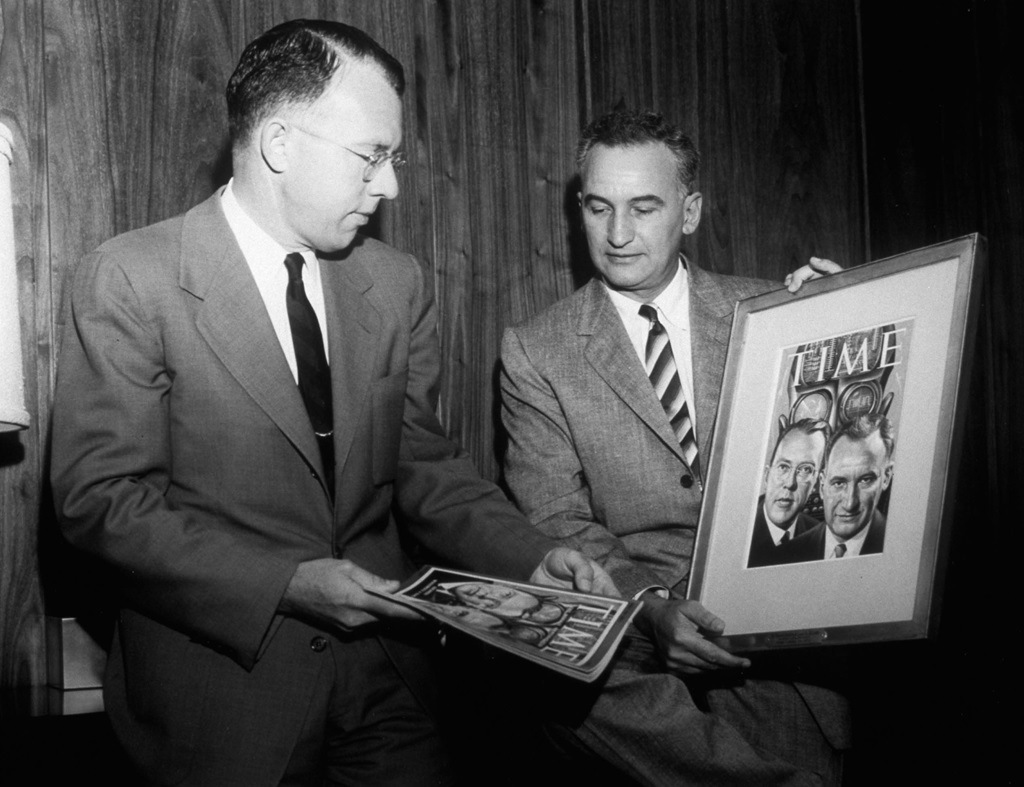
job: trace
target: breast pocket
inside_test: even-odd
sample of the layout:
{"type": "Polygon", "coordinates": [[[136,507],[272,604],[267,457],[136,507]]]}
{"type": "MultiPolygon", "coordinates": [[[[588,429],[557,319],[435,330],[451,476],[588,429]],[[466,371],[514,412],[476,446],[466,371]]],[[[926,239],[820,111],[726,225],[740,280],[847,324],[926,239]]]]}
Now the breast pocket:
{"type": "Polygon", "coordinates": [[[404,371],[378,380],[374,383],[372,392],[373,480],[376,485],[388,483],[395,480],[401,437],[408,373],[404,371]]]}

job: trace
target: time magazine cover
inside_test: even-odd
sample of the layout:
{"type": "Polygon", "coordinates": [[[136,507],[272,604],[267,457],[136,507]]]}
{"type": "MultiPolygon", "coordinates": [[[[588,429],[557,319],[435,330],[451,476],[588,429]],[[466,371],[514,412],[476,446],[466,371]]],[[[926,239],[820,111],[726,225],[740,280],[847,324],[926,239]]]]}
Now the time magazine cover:
{"type": "Polygon", "coordinates": [[[411,608],[449,627],[568,676],[590,683],[601,675],[642,603],[544,586],[516,582],[428,566],[422,569],[393,594],[371,591],[376,595],[411,608]]]}

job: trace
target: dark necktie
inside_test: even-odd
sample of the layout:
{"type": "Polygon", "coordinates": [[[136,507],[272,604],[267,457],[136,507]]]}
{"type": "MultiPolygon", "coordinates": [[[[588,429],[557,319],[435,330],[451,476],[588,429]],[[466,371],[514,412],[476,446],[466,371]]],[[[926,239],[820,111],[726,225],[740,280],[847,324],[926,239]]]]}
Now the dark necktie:
{"type": "Polygon", "coordinates": [[[326,357],[321,329],[315,313],[306,295],[302,279],[303,257],[298,253],[290,253],[285,259],[285,265],[288,271],[289,281],[286,293],[286,302],[297,366],[299,389],[319,444],[327,485],[333,498],[334,488],[333,414],[330,371],[326,357]]]}
{"type": "Polygon", "coordinates": [[[646,347],[646,370],[657,395],[670,422],[673,431],[682,448],[683,455],[694,476],[699,480],[700,476],[698,449],[690,415],[667,332],[659,320],[656,308],[649,304],[643,304],[639,310],[640,314],[651,322],[646,347]]]}
{"type": "Polygon", "coordinates": [[[834,549],[834,554],[833,552],[835,558],[842,558],[846,554],[847,548],[845,544],[837,544],[834,549]]]}
{"type": "Polygon", "coordinates": [[[789,542],[791,539],[791,530],[786,530],[782,536],[780,540],[780,544],[789,542]]]}

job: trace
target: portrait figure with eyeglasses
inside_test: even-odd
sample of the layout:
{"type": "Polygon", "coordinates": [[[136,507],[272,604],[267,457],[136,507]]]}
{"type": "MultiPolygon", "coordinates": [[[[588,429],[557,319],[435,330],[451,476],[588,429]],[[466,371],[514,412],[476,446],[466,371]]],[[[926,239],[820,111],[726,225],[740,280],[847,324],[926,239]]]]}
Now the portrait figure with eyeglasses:
{"type": "Polygon", "coordinates": [[[812,529],[819,522],[804,512],[816,488],[825,447],[831,430],[826,420],[802,419],[792,423],[784,418],[780,422],[779,434],[770,460],[765,467],[763,479],[763,492],[758,501],[747,567],[752,568],[775,565],[780,562],[779,547],[812,529]]]}

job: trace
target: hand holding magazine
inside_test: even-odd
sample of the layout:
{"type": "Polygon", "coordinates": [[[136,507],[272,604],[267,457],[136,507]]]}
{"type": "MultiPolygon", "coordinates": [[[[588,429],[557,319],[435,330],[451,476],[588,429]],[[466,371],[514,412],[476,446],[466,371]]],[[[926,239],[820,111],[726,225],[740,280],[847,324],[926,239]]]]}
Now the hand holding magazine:
{"type": "Polygon", "coordinates": [[[534,584],[522,583],[427,566],[412,577],[395,593],[369,592],[410,608],[447,626],[563,674],[588,682],[595,680],[609,663],[629,624],[642,605],[640,601],[630,601],[534,584]]]}

